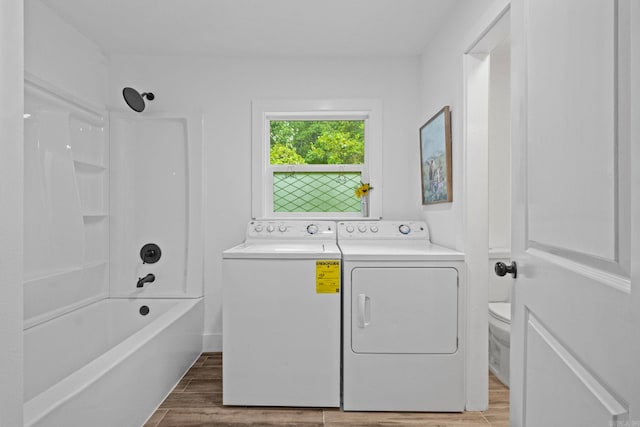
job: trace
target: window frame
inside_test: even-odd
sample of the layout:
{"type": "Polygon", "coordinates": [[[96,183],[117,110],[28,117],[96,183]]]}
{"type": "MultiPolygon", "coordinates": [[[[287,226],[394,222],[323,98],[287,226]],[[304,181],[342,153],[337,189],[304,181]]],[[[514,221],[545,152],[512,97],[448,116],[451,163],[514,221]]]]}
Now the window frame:
{"type": "Polygon", "coordinates": [[[252,100],[252,219],[285,219],[308,218],[331,219],[380,218],[382,213],[382,187],[381,142],[382,138],[381,109],[381,101],[372,99],[310,99],[306,100],[252,100]],[[365,120],[365,148],[363,164],[333,165],[270,165],[270,123],[274,120],[365,120]],[[369,182],[374,188],[369,197],[369,212],[367,217],[360,212],[273,212],[273,176],[274,172],[360,172],[362,182],[369,182]]]}

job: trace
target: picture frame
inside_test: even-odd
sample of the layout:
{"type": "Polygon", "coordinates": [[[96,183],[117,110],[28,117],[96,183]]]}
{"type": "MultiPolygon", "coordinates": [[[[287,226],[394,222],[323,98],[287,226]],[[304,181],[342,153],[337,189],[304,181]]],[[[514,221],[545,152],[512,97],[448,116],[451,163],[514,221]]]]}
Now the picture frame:
{"type": "Polygon", "coordinates": [[[420,137],[422,205],[452,202],[452,177],[451,140],[451,115],[449,106],[445,106],[428,120],[419,130],[420,137]]]}

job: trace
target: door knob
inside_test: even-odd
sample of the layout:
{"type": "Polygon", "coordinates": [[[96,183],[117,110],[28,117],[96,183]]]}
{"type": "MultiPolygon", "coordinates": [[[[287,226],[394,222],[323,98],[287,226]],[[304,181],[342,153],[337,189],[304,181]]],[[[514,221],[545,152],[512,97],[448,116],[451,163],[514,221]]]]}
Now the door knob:
{"type": "Polygon", "coordinates": [[[515,261],[512,261],[510,265],[506,265],[505,263],[501,262],[497,262],[495,265],[495,273],[499,276],[504,276],[507,274],[511,274],[513,278],[517,278],[517,265],[515,261]]]}

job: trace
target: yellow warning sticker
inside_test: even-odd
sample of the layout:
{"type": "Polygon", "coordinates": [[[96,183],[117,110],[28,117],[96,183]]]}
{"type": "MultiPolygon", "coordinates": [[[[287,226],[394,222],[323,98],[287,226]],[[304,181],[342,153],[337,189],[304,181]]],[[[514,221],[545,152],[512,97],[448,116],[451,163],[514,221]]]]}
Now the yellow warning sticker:
{"type": "Polygon", "coordinates": [[[316,293],[320,294],[333,293],[340,293],[340,260],[316,260],[316,293]]]}

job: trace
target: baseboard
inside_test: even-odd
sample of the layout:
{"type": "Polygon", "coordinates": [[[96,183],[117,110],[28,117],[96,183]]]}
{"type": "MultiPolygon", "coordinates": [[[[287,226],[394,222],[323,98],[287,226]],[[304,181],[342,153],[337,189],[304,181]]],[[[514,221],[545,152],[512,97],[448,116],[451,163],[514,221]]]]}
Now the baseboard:
{"type": "Polygon", "coordinates": [[[222,352],[222,333],[203,333],[203,352],[222,352]]]}

